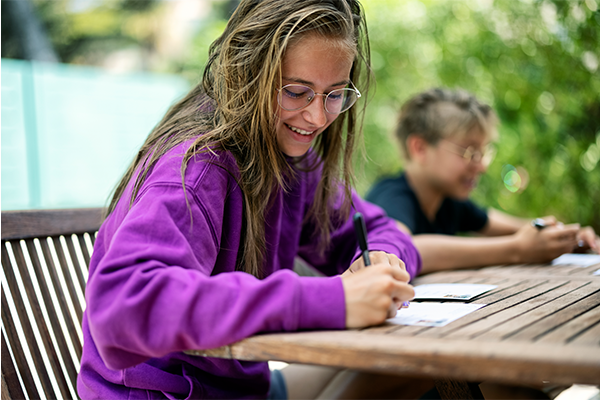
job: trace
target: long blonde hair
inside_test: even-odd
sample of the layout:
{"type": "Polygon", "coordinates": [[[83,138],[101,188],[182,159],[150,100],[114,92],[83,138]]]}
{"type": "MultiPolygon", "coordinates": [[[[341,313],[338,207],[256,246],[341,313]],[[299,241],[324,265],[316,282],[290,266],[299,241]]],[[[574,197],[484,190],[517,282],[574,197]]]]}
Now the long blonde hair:
{"type": "MultiPolygon", "coordinates": [[[[325,38],[343,39],[356,55],[349,78],[365,93],[369,83],[368,71],[361,71],[362,64],[369,66],[369,47],[365,19],[359,2],[355,0],[243,0],[232,15],[224,32],[210,47],[208,62],[201,82],[167,112],[164,118],[153,130],[116,188],[107,212],[112,212],[128,184],[139,169],[130,201],[131,205],[149,172],[158,159],[173,147],[189,139],[195,139],[185,154],[181,168],[182,185],[188,161],[197,153],[219,149],[231,152],[235,158],[240,171],[239,185],[245,199],[243,239],[236,269],[260,277],[265,247],[264,215],[275,190],[286,190],[286,179],[295,177],[294,171],[278,147],[276,135],[273,98],[276,88],[280,87],[280,70],[286,48],[305,35],[315,33],[325,38]]],[[[357,108],[353,107],[338,117],[318,138],[313,147],[320,158],[319,164],[309,163],[309,158],[302,156],[304,167],[310,169],[322,166],[322,178],[317,188],[312,208],[307,216],[314,225],[321,240],[320,250],[324,252],[330,242],[330,235],[336,224],[349,214],[352,177],[352,154],[362,119],[357,117],[357,108]],[[330,207],[337,195],[338,182],[343,184],[343,205],[340,211],[330,207]]]]}

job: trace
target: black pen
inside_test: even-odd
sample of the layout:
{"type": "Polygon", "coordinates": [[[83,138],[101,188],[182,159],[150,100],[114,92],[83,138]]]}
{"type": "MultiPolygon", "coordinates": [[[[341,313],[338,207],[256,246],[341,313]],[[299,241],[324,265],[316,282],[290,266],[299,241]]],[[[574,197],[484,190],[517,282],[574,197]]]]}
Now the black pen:
{"type": "MultiPolygon", "coordinates": [[[[357,237],[365,266],[370,266],[371,264],[369,254],[367,239],[367,234],[365,222],[363,217],[361,213],[357,211],[354,215],[353,219],[355,232],[357,237]]],[[[405,308],[409,307],[410,303],[409,301],[402,302],[401,308],[405,308]]]]}
{"type": "Polygon", "coordinates": [[[355,234],[356,234],[359,245],[362,255],[365,266],[370,266],[371,264],[369,254],[367,239],[367,235],[365,222],[361,212],[355,213],[353,218],[355,234]]]}
{"type": "Polygon", "coordinates": [[[537,218],[531,221],[531,225],[538,229],[539,230],[541,230],[547,227],[546,222],[541,218],[537,218]]]}

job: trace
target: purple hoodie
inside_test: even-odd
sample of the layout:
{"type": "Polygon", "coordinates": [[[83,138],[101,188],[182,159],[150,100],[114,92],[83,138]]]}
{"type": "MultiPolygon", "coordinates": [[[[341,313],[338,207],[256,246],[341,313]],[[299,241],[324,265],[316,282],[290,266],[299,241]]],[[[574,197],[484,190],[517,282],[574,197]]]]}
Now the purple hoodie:
{"type": "MultiPolygon", "coordinates": [[[[189,162],[185,177],[185,195],[182,187],[180,171],[183,153],[190,143],[184,143],[163,156],[149,174],[129,210],[131,183],[114,211],[101,227],[95,243],[86,290],[87,307],[83,320],[84,345],[77,390],[82,399],[229,398],[265,398],[270,386],[268,363],[190,356],[181,352],[187,349],[208,349],[230,344],[257,333],[314,329],[345,329],[345,303],[342,282],[339,276],[321,278],[297,276],[292,270],[295,256],[299,256],[329,276],[342,273],[358,255],[351,218],[332,234],[332,247],[324,257],[317,257],[318,238],[314,237],[312,226],[302,222],[312,202],[321,171],[301,172],[287,192],[279,191],[265,217],[266,250],[263,280],[235,270],[243,224],[243,195],[236,181],[239,171],[232,155],[227,152],[208,153],[196,156],[189,162]]],[[[395,254],[405,262],[411,277],[416,276],[422,262],[409,237],[400,232],[382,210],[353,194],[354,208],[365,215],[371,250],[380,250],[395,254]]]]}

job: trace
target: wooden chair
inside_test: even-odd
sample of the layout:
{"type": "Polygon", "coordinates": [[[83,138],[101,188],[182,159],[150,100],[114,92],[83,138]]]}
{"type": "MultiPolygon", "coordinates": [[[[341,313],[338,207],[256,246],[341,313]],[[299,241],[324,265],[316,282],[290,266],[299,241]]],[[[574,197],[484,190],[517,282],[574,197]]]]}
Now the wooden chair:
{"type": "Polygon", "coordinates": [[[94,242],[95,234],[100,227],[103,209],[99,208],[87,209],[8,211],[1,212],[1,258],[2,270],[1,317],[2,321],[1,340],[2,399],[68,399],[77,398],[76,381],[82,349],[81,321],[85,302],[84,296],[89,262],[94,242]]]}

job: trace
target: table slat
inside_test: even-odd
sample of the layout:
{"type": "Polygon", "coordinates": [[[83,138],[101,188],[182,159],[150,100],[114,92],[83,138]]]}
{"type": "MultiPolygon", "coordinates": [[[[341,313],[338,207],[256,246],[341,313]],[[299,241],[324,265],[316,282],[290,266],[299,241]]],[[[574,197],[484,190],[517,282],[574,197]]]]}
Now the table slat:
{"type": "Polygon", "coordinates": [[[502,340],[529,325],[554,313],[567,305],[573,304],[581,298],[581,293],[577,290],[590,285],[586,282],[577,281],[570,282],[540,296],[533,302],[516,306],[511,308],[511,312],[508,316],[504,312],[506,321],[495,326],[483,334],[477,337],[476,340],[502,340]],[[537,303],[542,305],[536,308],[530,306],[537,303]]]}
{"type": "MultiPolygon", "coordinates": [[[[559,309],[549,318],[542,319],[531,324],[509,338],[507,340],[522,341],[535,341],[560,326],[572,319],[588,311],[596,305],[600,303],[600,287],[596,284],[590,284],[574,292],[563,299],[566,305],[562,303],[556,305],[559,309]],[[571,300],[577,300],[572,303],[571,300]]],[[[545,339],[545,341],[551,341],[555,340],[562,344],[564,337],[558,335],[554,335],[545,339]]]]}
{"type": "Polygon", "coordinates": [[[590,309],[586,312],[575,317],[548,334],[539,339],[539,343],[562,342],[567,342],[575,338],[575,337],[596,324],[600,321],[600,306],[598,306],[598,302],[594,302],[594,300],[591,296],[581,301],[583,306],[589,305],[590,309]]]}

